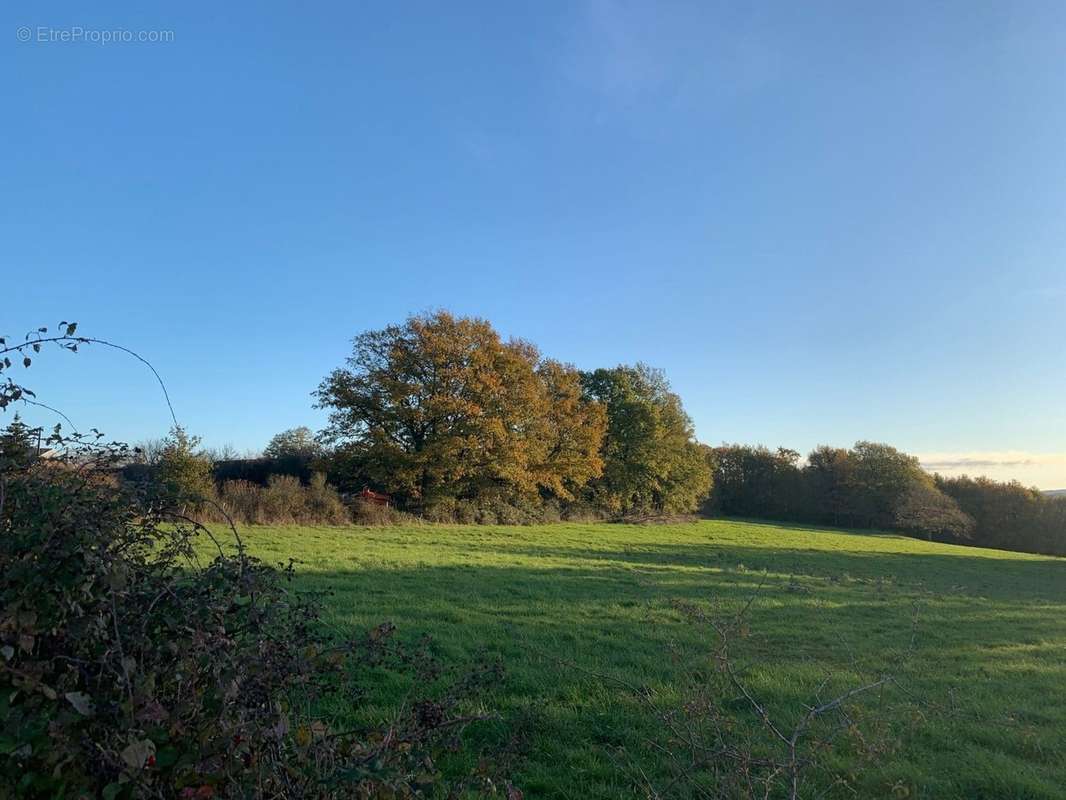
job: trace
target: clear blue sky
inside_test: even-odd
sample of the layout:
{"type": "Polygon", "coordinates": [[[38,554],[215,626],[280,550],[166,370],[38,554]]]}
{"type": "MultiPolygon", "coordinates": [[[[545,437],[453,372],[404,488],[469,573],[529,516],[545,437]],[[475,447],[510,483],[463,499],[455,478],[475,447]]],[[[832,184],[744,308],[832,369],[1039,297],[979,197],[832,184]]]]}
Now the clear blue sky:
{"type": "MultiPolygon", "coordinates": [[[[706,442],[743,441],[795,447],[882,439],[944,465],[963,460],[1049,488],[1066,485],[1066,6],[1060,2],[748,3],[144,3],[4,3],[0,51],[3,110],[0,127],[0,328],[8,334],[74,317],[86,333],[128,344],[152,360],[168,382],[180,419],[209,442],[256,449],[281,428],[322,424],[308,394],[345,357],[352,335],[438,306],[491,319],[503,333],[531,339],[548,354],[587,367],[640,360],[665,368],[706,442]],[[80,27],[83,40],[111,31],[163,32],[163,42],[61,41],[80,27]]],[[[148,373],[115,353],[43,357],[31,383],[79,424],[132,440],[164,432],[169,419],[148,373]]]]}

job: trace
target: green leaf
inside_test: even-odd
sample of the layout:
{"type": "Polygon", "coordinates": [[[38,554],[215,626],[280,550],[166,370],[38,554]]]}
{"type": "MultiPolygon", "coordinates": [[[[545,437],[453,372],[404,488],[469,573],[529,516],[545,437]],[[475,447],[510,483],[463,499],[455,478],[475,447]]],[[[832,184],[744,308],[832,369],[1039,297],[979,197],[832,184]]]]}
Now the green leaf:
{"type": "Polygon", "coordinates": [[[176,763],[179,757],[179,752],[174,746],[167,746],[160,749],[157,753],[157,766],[161,768],[167,768],[176,763]]]}

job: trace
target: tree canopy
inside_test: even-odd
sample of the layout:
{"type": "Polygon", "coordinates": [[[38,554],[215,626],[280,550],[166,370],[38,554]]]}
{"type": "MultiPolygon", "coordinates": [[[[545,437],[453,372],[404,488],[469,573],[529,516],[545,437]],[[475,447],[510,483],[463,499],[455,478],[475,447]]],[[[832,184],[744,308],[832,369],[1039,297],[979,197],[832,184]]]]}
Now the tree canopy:
{"type": "Polygon", "coordinates": [[[728,515],[823,523],[850,527],[895,529],[929,537],[958,538],[970,535],[974,521],[950,496],[939,489],[933,477],[921,469],[917,459],[885,444],[861,441],[849,449],[820,446],[809,454],[806,465],[800,466],[798,452],[781,448],[773,452],[764,447],[733,445],[715,448],[715,511],[728,515]]]}
{"type": "Polygon", "coordinates": [[[305,426],[299,426],[281,432],[272,437],[263,452],[264,457],[274,459],[294,459],[310,461],[320,455],[322,450],[321,445],[317,442],[311,429],[305,426]]]}
{"type": "Polygon", "coordinates": [[[600,472],[599,445],[604,424],[602,410],[581,395],[579,377],[573,367],[542,359],[535,346],[520,340],[504,341],[486,320],[437,312],[356,336],[347,365],[332,372],[316,391],[317,406],[330,409],[329,424],[323,435],[345,459],[355,460],[372,483],[421,505],[437,497],[475,497],[484,491],[504,489],[521,495],[548,491],[566,497],[600,472]]]}
{"type": "Polygon", "coordinates": [[[592,482],[591,493],[602,506],[624,513],[692,511],[698,506],[711,488],[711,471],[704,454],[694,439],[692,424],[677,395],[672,392],[664,374],[643,364],[594,370],[581,376],[587,399],[604,405],[607,416],[607,430],[602,449],[604,465],[602,476],[592,482]]]}

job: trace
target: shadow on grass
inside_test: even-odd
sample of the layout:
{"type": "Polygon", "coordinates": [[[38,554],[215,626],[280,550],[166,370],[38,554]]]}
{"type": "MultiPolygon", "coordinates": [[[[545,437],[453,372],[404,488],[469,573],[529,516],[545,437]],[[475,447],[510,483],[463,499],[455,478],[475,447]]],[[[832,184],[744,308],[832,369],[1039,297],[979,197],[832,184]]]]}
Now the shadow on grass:
{"type": "MultiPolygon", "coordinates": [[[[446,658],[463,658],[483,647],[501,655],[509,671],[508,684],[496,699],[505,718],[535,708],[541,727],[526,769],[529,775],[551,775],[595,765],[594,773],[609,775],[609,763],[591,753],[604,742],[634,745],[652,724],[645,711],[608,682],[591,677],[587,669],[670,692],[685,665],[709,661],[714,634],[684,622],[668,601],[675,599],[719,604],[724,613],[735,613],[757,591],[750,613],[751,634],[737,654],[763,701],[779,715],[796,711],[827,673],[854,677],[889,670],[920,696],[936,704],[956,703],[961,722],[941,718],[922,728],[879,770],[953,788],[970,782],[971,796],[1057,797],[1050,789],[1031,792],[974,774],[965,764],[994,759],[1040,786],[1053,786],[1066,776],[1064,766],[1042,755],[1053,751],[1066,715],[1045,702],[1066,679],[1060,648],[1066,639],[1066,575],[1060,562],[1002,561],[939,555],[789,551],[689,543],[614,551],[525,546],[506,550],[525,561],[511,565],[464,563],[385,567],[301,573],[302,587],[332,593],[327,602],[338,624],[357,628],[390,619],[406,637],[430,633],[446,658]],[[916,639],[916,658],[901,661],[912,639],[916,639]],[[914,604],[921,606],[918,628],[914,627],[914,604]],[[675,647],[697,660],[677,659],[675,647]]],[[[543,796],[565,797],[547,776],[540,785],[543,796]]],[[[905,728],[916,707],[908,705],[897,721],[905,728]]]]}
{"type": "MultiPolygon", "coordinates": [[[[1030,560],[996,559],[957,552],[931,554],[779,547],[750,547],[718,542],[696,543],[644,543],[636,541],[613,548],[588,548],[519,542],[501,544],[498,540],[481,542],[464,538],[433,541],[432,549],[453,562],[425,567],[402,566],[385,571],[391,574],[428,569],[448,571],[476,570],[484,577],[512,558],[514,565],[503,568],[512,576],[509,582],[522,582],[523,575],[545,573],[561,578],[562,573],[580,572],[586,578],[632,581],[635,574],[666,572],[685,583],[709,587],[722,582],[721,575],[768,573],[772,575],[830,581],[883,582],[942,594],[963,595],[1008,601],[1030,600],[1066,604],[1066,560],[1054,559],[1030,560]],[[492,556],[489,563],[482,562],[481,555],[492,556]]],[[[364,573],[378,565],[372,560],[362,561],[358,539],[352,538],[350,555],[358,565],[352,574],[364,573]]]]}
{"type": "MultiPolygon", "coordinates": [[[[773,551],[757,548],[676,545],[668,547],[645,546],[634,552],[557,550],[549,547],[525,547],[509,551],[527,557],[521,565],[462,564],[358,568],[348,572],[305,572],[298,578],[305,589],[333,593],[327,603],[339,621],[368,625],[387,617],[408,631],[434,634],[464,650],[477,641],[524,659],[529,646],[560,647],[559,656],[595,647],[626,662],[659,658],[669,641],[696,642],[701,634],[682,624],[670,601],[679,600],[718,605],[724,613],[734,613],[756,594],[750,610],[753,651],[770,657],[775,651],[842,664],[856,641],[868,661],[904,648],[916,626],[931,663],[957,661],[962,671],[996,667],[994,652],[1066,640],[1066,575],[1060,562],[994,561],[930,555],[773,551]]],[[[1036,668],[1047,667],[1062,678],[1062,662],[1052,665],[1032,652],[1036,668]]]]}
{"type": "MultiPolygon", "coordinates": [[[[1066,681],[1066,560],[997,559],[959,548],[944,552],[891,552],[895,546],[834,550],[808,547],[802,542],[767,536],[765,546],[737,545],[712,529],[679,530],[678,542],[653,542],[657,528],[619,529],[619,537],[590,536],[587,547],[577,525],[548,530],[452,529],[401,530],[315,529],[313,542],[273,538],[270,553],[305,554],[309,562],[298,569],[298,585],[325,593],[330,621],[341,629],[360,630],[390,619],[404,638],[430,633],[441,655],[456,662],[483,648],[501,655],[508,669],[507,684],[492,701],[510,722],[534,711],[537,727],[522,781],[534,797],[628,797],[603,746],[638,746],[653,724],[639,704],[587,671],[603,672],[669,694],[686,666],[709,664],[714,634],[683,622],[671,599],[719,605],[724,613],[735,613],[758,591],[750,612],[751,634],[737,653],[761,698],[778,713],[795,712],[828,672],[852,678],[889,668],[925,699],[958,707],[966,722],[939,720],[916,731],[870,780],[866,796],[886,796],[897,779],[930,797],[1058,797],[1054,791],[1025,787],[1066,785],[1066,767],[1057,759],[1066,710],[1048,702],[1066,681]],[[913,639],[919,655],[895,671],[913,639]],[[978,772],[973,765],[995,763],[995,775],[978,772]],[[678,660],[676,647],[695,660],[678,660]]],[[[899,540],[895,535],[862,534],[872,540],[899,540]]]]}

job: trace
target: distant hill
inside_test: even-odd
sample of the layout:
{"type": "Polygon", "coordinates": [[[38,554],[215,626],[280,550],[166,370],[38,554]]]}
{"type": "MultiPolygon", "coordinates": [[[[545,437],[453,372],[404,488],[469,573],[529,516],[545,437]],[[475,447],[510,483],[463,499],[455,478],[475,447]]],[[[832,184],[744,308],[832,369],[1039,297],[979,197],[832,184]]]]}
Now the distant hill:
{"type": "Polygon", "coordinates": [[[1042,493],[1045,495],[1051,497],[1057,497],[1066,498],[1066,489],[1058,489],[1054,490],[1047,490],[1042,493]]]}

